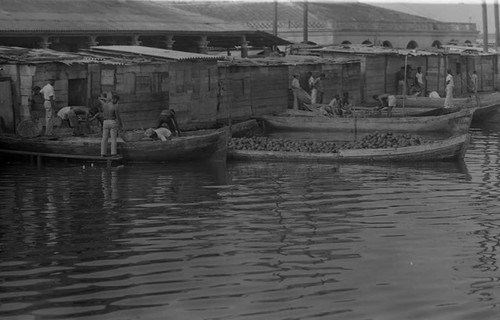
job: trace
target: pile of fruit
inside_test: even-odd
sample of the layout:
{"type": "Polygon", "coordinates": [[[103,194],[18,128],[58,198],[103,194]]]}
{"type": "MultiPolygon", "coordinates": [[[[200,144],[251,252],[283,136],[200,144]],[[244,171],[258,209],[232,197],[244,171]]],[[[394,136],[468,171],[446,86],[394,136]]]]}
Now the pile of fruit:
{"type": "Polygon", "coordinates": [[[296,140],[281,138],[271,138],[263,136],[242,137],[238,138],[231,138],[229,142],[229,148],[237,150],[269,151],[292,152],[323,153],[333,153],[343,149],[366,149],[389,148],[421,145],[427,142],[421,137],[409,134],[397,135],[390,133],[381,133],[377,132],[370,135],[365,136],[361,139],[353,142],[341,143],[336,143],[331,141],[315,140],[296,140]]]}

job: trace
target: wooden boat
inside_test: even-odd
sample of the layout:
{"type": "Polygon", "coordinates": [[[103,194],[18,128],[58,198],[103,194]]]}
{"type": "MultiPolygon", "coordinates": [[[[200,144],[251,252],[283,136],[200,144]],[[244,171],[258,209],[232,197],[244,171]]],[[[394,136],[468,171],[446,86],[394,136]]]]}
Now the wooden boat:
{"type": "Polygon", "coordinates": [[[125,161],[140,162],[159,162],[185,160],[196,160],[225,161],[227,154],[227,141],[229,134],[228,128],[225,127],[217,130],[201,130],[184,133],[179,137],[175,137],[170,140],[164,142],[147,139],[119,143],[119,152],[123,157],[125,161]]]}
{"type": "MultiPolygon", "coordinates": [[[[175,137],[165,142],[147,139],[128,142],[118,139],[118,152],[124,162],[160,162],[184,160],[225,161],[227,156],[227,150],[228,128],[222,128],[218,130],[202,130],[185,133],[180,137],[175,137]]],[[[14,153],[30,155],[41,155],[45,157],[57,157],[62,158],[95,161],[102,159],[100,155],[100,145],[101,137],[96,135],[84,137],[65,136],[50,138],[45,137],[25,138],[11,134],[0,134],[0,153],[14,153]]]]}
{"type": "Polygon", "coordinates": [[[287,113],[275,116],[260,116],[266,131],[281,130],[286,131],[333,132],[347,132],[355,136],[359,133],[373,132],[379,130],[390,131],[396,133],[433,133],[450,136],[467,133],[470,126],[474,109],[469,108],[438,116],[406,117],[334,117],[336,118],[315,115],[307,111],[287,111],[287,113]]]}
{"type": "Polygon", "coordinates": [[[340,162],[374,162],[378,161],[393,162],[403,162],[440,161],[450,161],[463,159],[466,153],[470,139],[470,134],[462,134],[450,138],[416,146],[376,149],[354,149],[340,150],[336,153],[314,153],[292,152],[270,151],[236,150],[232,149],[228,150],[228,159],[233,160],[254,160],[277,161],[295,161],[299,162],[306,161],[331,163],[340,162]]]}
{"type": "MultiPolygon", "coordinates": [[[[454,107],[465,108],[476,107],[475,111],[473,115],[472,122],[476,123],[481,122],[496,122],[500,121],[500,92],[492,92],[490,93],[481,93],[476,96],[473,95],[468,97],[456,97],[452,99],[454,107]]],[[[398,106],[396,110],[405,112],[408,115],[413,115],[418,113],[430,115],[430,114],[438,112],[443,109],[445,98],[414,97],[402,96],[398,96],[398,106]]]]}

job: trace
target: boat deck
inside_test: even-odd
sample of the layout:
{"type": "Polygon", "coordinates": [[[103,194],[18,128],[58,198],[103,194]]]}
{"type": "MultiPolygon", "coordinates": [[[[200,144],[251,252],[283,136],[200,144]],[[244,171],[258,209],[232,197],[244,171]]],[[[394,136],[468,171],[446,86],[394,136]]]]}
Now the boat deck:
{"type": "Polygon", "coordinates": [[[24,155],[36,158],[37,165],[40,167],[42,163],[42,158],[57,158],[67,160],[71,159],[76,160],[98,162],[106,162],[108,166],[114,163],[121,163],[123,159],[122,156],[109,157],[105,157],[94,155],[79,155],[69,154],[51,153],[37,152],[17,150],[0,149],[0,153],[5,154],[24,155]]]}

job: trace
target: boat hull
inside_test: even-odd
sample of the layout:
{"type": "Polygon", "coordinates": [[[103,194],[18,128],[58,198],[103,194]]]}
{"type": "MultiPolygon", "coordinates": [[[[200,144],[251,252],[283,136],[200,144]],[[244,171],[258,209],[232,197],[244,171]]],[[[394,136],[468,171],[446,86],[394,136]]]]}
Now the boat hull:
{"type": "MultiPolygon", "coordinates": [[[[225,161],[227,157],[227,152],[228,128],[223,128],[218,130],[209,132],[203,132],[184,137],[176,137],[165,142],[148,140],[130,142],[118,141],[118,152],[124,161],[129,162],[158,162],[192,160],[213,161],[225,161]]],[[[0,135],[0,149],[29,152],[34,155],[41,154],[45,156],[56,155],[61,158],[77,158],[83,160],[87,158],[93,160],[96,156],[100,156],[100,137],[59,137],[56,139],[48,139],[44,137],[30,138],[22,138],[17,135],[0,135]]]]}
{"type": "MultiPolygon", "coordinates": [[[[463,108],[472,106],[476,108],[472,120],[473,123],[488,122],[486,123],[499,122],[500,120],[500,92],[493,92],[491,93],[483,93],[478,94],[477,98],[474,96],[463,98],[455,98],[452,100],[454,106],[463,108]]],[[[400,97],[398,100],[398,107],[404,105],[408,113],[415,109],[421,110],[426,108],[423,112],[442,108],[444,105],[445,98],[413,97],[400,97]]]]}
{"type": "Polygon", "coordinates": [[[367,117],[337,118],[310,116],[283,115],[277,116],[261,116],[265,130],[304,131],[345,132],[352,134],[373,132],[382,130],[397,133],[427,133],[446,134],[449,136],[467,133],[470,127],[471,122],[474,109],[464,109],[456,112],[438,116],[408,117],[367,117]]]}
{"type": "Polygon", "coordinates": [[[236,150],[232,149],[228,150],[228,159],[233,160],[256,160],[275,161],[310,162],[335,163],[338,162],[411,162],[434,161],[453,161],[463,159],[466,153],[470,140],[470,134],[464,134],[446,139],[416,146],[378,149],[359,149],[341,150],[337,153],[314,153],[292,152],[267,151],[236,150]]]}
{"type": "Polygon", "coordinates": [[[225,160],[227,153],[227,144],[228,134],[227,130],[222,129],[208,134],[179,137],[174,138],[165,142],[155,141],[145,141],[125,142],[119,145],[120,152],[125,161],[140,162],[158,162],[169,161],[192,160],[200,160],[221,161],[225,160]]]}

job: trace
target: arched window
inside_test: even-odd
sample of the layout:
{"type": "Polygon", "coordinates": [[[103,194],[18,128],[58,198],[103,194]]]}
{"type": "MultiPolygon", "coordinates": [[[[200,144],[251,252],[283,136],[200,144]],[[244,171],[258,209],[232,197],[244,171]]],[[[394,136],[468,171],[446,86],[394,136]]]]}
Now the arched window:
{"type": "Polygon", "coordinates": [[[392,48],[393,48],[393,46],[391,42],[387,40],[383,42],[382,45],[383,47],[392,48]]]}
{"type": "Polygon", "coordinates": [[[409,49],[416,49],[418,46],[418,44],[414,41],[413,40],[408,43],[406,48],[409,49]]]}
{"type": "Polygon", "coordinates": [[[440,41],[436,40],[432,43],[431,47],[440,48],[441,48],[441,44],[442,45],[440,41]]]}
{"type": "Polygon", "coordinates": [[[340,44],[344,45],[348,45],[352,44],[350,41],[346,40],[345,40],[340,44]]]}
{"type": "Polygon", "coordinates": [[[363,41],[362,44],[365,45],[372,45],[372,42],[371,41],[367,39],[368,40],[363,41]]]}

